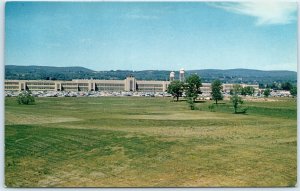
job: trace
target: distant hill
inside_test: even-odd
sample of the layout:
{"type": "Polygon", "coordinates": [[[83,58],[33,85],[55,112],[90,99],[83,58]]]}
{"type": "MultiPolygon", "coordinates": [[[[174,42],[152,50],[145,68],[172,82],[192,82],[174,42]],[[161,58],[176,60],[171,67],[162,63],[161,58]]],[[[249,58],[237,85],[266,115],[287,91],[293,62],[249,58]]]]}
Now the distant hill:
{"type": "Polygon", "coordinates": [[[22,79],[31,80],[39,80],[43,79],[44,80],[49,79],[66,80],[70,80],[73,78],[81,78],[84,76],[88,78],[89,74],[94,72],[95,71],[82,67],[61,67],[39,66],[24,66],[10,65],[6,65],[5,68],[5,79],[15,79],[24,80],[22,79]]]}
{"type": "Polygon", "coordinates": [[[245,69],[237,69],[219,70],[208,69],[204,70],[195,70],[187,71],[191,73],[196,73],[202,77],[203,79],[207,79],[209,82],[211,79],[215,79],[217,78],[224,82],[228,81],[239,82],[263,83],[283,82],[287,82],[288,81],[294,83],[298,82],[297,81],[297,72],[291,71],[282,70],[266,71],[259,70],[245,69]]]}
{"type": "Polygon", "coordinates": [[[47,72],[51,73],[68,72],[74,73],[81,72],[92,72],[94,71],[83,67],[60,67],[42,66],[23,66],[11,65],[7,65],[5,68],[8,70],[12,70],[16,72],[47,72]]]}
{"type": "MultiPolygon", "coordinates": [[[[168,80],[171,71],[161,70],[150,70],[136,71],[122,70],[100,71],[95,71],[82,67],[60,67],[38,66],[28,66],[6,65],[5,68],[5,79],[30,80],[60,80],[83,79],[125,79],[127,76],[131,75],[135,76],[137,80],[168,80]]],[[[201,76],[203,82],[211,82],[216,79],[220,79],[224,83],[237,83],[266,84],[270,84],[274,82],[290,82],[294,84],[297,82],[297,73],[293,71],[266,71],[246,69],[231,69],[227,70],[209,69],[205,69],[203,70],[190,70],[186,71],[186,76],[187,76],[193,73],[196,73],[201,76]]],[[[179,73],[178,71],[175,71],[175,78],[178,79],[179,73]]]]}

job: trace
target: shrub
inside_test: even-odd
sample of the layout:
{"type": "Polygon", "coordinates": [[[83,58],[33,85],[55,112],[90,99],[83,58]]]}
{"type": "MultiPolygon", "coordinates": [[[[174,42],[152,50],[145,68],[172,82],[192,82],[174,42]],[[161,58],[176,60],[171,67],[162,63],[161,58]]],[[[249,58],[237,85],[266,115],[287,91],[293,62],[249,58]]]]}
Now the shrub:
{"type": "Polygon", "coordinates": [[[188,97],[187,100],[187,102],[191,110],[194,110],[195,108],[195,104],[193,98],[194,97],[188,97]]]}
{"type": "Polygon", "coordinates": [[[234,111],[234,113],[239,113],[237,112],[238,106],[239,104],[243,104],[243,101],[241,97],[240,97],[236,94],[234,95],[232,95],[230,99],[233,105],[234,111]]]}
{"type": "Polygon", "coordinates": [[[35,102],[35,98],[30,94],[32,93],[28,91],[24,91],[20,93],[17,98],[17,102],[20,104],[26,104],[24,105],[34,104],[35,102]]]}
{"type": "Polygon", "coordinates": [[[266,89],[265,89],[263,93],[265,97],[269,97],[270,95],[271,90],[268,88],[266,89]]]}

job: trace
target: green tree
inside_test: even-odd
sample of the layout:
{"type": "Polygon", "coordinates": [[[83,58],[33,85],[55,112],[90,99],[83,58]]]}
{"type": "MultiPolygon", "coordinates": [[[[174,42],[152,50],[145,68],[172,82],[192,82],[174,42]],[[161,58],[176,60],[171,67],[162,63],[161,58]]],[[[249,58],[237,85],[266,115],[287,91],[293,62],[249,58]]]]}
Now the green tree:
{"type": "Polygon", "coordinates": [[[194,110],[195,109],[195,105],[194,101],[192,97],[187,97],[187,103],[188,103],[191,110],[194,110]]]}
{"type": "Polygon", "coordinates": [[[245,95],[244,96],[248,95],[252,96],[254,94],[255,90],[253,87],[249,86],[246,87],[242,88],[241,89],[241,95],[245,95]]]}
{"type": "Polygon", "coordinates": [[[297,96],[297,86],[293,86],[291,90],[290,89],[290,93],[293,97],[297,96]]]}
{"type": "Polygon", "coordinates": [[[192,99],[193,103],[195,100],[195,99],[199,96],[197,95],[201,93],[200,88],[202,85],[200,77],[196,74],[194,74],[190,75],[187,79],[186,77],[185,92],[187,97],[192,99]]]}
{"type": "Polygon", "coordinates": [[[265,97],[269,97],[270,95],[271,90],[268,88],[266,89],[265,89],[263,93],[265,97]]]}
{"type": "Polygon", "coordinates": [[[241,90],[241,95],[246,96],[247,94],[246,89],[242,87],[241,90]]]}
{"type": "Polygon", "coordinates": [[[234,86],[233,84],[233,89],[230,90],[230,95],[236,95],[234,94],[239,95],[240,95],[242,91],[243,87],[242,89],[241,85],[235,84],[234,86]]]}
{"type": "Polygon", "coordinates": [[[284,90],[289,91],[293,88],[292,84],[290,82],[286,82],[281,84],[281,88],[284,90]]]}
{"type": "Polygon", "coordinates": [[[233,105],[234,109],[234,113],[237,113],[238,106],[239,104],[243,104],[243,101],[241,97],[236,94],[234,95],[232,95],[230,99],[233,105]]]}
{"type": "Polygon", "coordinates": [[[239,85],[234,85],[233,89],[231,91],[231,96],[230,101],[232,102],[234,109],[234,113],[237,113],[237,111],[239,104],[243,104],[243,100],[242,99],[239,95],[241,93],[242,87],[239,85]]]}
{"type": "Polygon", "coordinates": [[[26,104],[24,105],[34,104],[35,102],[35,98],[32,96],[30,91],[24,91],[20,93],[17,98],[17,102],[20,104],[26,104]]]}
{"type": "Polygon", "coordinates": [[[222,84],[220,80],[216,79],[218,80],[215,80],[213,81],[211,86],[212,90],[211,95],[212,95],[212,99],[216,101],[216,105],[218,101],[218,100],[222,100],[223,98],[222,91],[221,93],[222,88],[222,84]]]}
{"type": "Polygon", "coordinates": [[[179,81],[180,80],[175,80],[173,81],[169,84],[167,92],[173,95],[173,97],[176,97],[178,102],[179,97],[181,97],[182,96],[184,83],[179,81]]]}
{"type": "Polygon", "coordinates": [[[255,92],[255,88],[254,87],[248,86],[246,92],[247,90],[247,94],[251,96],[253,96],[255,92]]]}
{"type": "Polygon", "coordinates": [[[274,83],[270,86],[273,90],[277,90],[283,87],[280,87],[280,84],[273,82],[274,83]]]}

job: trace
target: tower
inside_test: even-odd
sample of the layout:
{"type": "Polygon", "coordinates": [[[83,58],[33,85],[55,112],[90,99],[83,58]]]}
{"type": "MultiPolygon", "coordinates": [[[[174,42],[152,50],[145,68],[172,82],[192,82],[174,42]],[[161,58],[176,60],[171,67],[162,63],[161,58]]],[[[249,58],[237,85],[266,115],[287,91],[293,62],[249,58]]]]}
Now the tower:
{"type": "Polygon", "coordinates": [[[170,72],[170,81],[174,81],[175,76],[175,72],[171,71],[173,72],[170,72]]]}
{"type": "Polygon", "coordinates": [[[184,76],[184,70],[185,69],[181,68],[179,74],[179,79],[182,83],[185,79],[184,76]]]}
{"type": "Polygon", "coordinates": [[[131,75],[129,76],[125,79],[125,91],[136,91],[136,79],[131,75]]]}

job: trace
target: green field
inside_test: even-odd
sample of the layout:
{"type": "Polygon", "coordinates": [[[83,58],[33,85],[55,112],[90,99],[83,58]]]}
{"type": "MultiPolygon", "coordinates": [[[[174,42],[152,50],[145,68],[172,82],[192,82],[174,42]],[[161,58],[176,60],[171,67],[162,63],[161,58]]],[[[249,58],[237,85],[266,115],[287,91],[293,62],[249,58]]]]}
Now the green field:
{"type": "Polygon", "coordinates": [[[266,101],[246,101],[247,114],[233,114],[233,108],[229,102],[224,101],[211,112],[208,108],[214,101],[200,102],[196,104],[197,110],[189,110],[186,102],[171,102],[171,98],[129,97],[106,97],[92,98],[85,97],[81,98],[37,98],[35,105],[18,105],[15,98],[5,98],[5,185],[11,187],[178,187],[236,186],[240,187],[247,186],[295,186],[297,179],[296,175],[297,131],[297,111],[295,99],[278,99],[266,101]]]}

